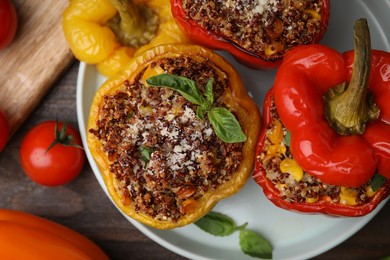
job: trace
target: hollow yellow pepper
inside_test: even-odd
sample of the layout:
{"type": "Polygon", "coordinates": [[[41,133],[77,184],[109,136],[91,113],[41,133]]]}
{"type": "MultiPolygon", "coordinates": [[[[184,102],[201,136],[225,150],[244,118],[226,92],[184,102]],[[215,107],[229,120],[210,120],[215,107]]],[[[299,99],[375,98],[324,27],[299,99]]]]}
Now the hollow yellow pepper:
{"type": "Polygon", "coordinates": [[[103,75],[109,77],[113,75],[118,71],[135,55],[146,49],[162,44],[177,43],[185,43],[189,42],[177,25],[172,15],[169,0],[70,0],[68,5],[63,14],[63,29],[65,37],[72,51],[77,59],[88,64],[96,64],[98,71],[103,75]],[[122,23],[126,23],[124,27],[125,31],[133,35],[137,38],[137,42],[124,42],[115,30],[110,24],[117,22],[122,23]],[[143,37],[144,31],[149,31],[147,39],[138,40],[138,36],[143,37]],[[123,17],[123,13],[128,17],[123,17]]]}

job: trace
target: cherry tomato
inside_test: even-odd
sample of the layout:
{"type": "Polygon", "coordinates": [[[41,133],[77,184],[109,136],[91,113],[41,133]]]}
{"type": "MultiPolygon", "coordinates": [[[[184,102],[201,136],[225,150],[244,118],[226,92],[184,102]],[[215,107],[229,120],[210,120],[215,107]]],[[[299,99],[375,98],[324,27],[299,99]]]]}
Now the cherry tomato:
{"type": "Polygon", "coordinates": [[[0,50],[6,47],[10,44],[14,37],[16,32],[17,26],[17,16],[15,8],[11,0],[0,0],[0,50]]]}
{"type": "Polygon", "coordinates": [[[9,125],[7,117],[5,113],[0,109],[0,152],[3,150],[8,140],[9,136],[9,125]]]}
{"type": "Polygon", "coordinates": [[[72,127],[61,122],[51,121],[45,121],[35,126],[27,133],[22,142],[20,149],[20,158],[21,164],[27,176],[37,183],[47,186],[57,186],[65,184],[69,182],[79,175],[85,162],[85,153],[81,146],[82,144],[79,132],[72,127]]]}

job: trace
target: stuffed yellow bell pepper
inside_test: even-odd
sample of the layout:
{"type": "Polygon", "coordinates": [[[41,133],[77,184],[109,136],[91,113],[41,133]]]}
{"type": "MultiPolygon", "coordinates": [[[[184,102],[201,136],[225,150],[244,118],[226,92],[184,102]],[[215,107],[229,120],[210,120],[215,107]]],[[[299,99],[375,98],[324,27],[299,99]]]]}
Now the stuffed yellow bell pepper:
{"type": "Polygon", "coordinates": [[[105,82],[99,89],[94,98],[89,116],[87,139],[89,148],[100,169],[109,194],[123,213],[140,222],[159,229],[170,229],[186,225],[197,220],[209,212],[217,202],[238,192],[245,184],[253,169],[255,147],[260,127],[260,114],[256,104],[249,96],[238,74],[230,64],[219,55],[203,47],[190,45],[157,45],[132,59],[125,68],[105,82]]]}
{"type": "Polygon", "coordinates": [[[177,25],[171,13],[169,0],[70,0],[69,5],[63,14],[63,28],[65,37],[71,48],[76,58],[89,64],[96,64],[98,71],[102,74],[109,77],[116,73],[121,68],[137,53],[154,46],[170,43],[186,43],[188,41],[177,25]]]}

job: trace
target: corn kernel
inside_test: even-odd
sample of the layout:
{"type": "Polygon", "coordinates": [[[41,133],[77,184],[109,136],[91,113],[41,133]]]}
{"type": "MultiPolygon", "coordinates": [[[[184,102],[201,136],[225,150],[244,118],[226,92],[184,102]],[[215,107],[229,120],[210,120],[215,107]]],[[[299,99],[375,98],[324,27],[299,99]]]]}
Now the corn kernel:
{"type": "Polygon", "coordinates": [[[313,203],[318,201],[319,197],[317,196],[318,197],[310,198],[312,197],[308,197],[304,200],[308,203],[313,203]]]}
{"type": "Polygon", "coordinates": [[[294,180],[299,181],[302,179],[303,175],[303,171],[302,169],[295,160],[287,158],[283,160],[280,165],[280,170],[284,173],[288,173],[292,175],[294,179],[294,180]]]}
{"type": "Polygon", "coordinates": [[[285,45],[282,42],[274,41],[273,42],[264,48],[264,54],[267,56],[271,56],[284,50],[285,49],[285,45]]]}
{"type": "Polygon", "coordinates": [[[313,10],[309,9],[307,9],[306,8],[305,13],[309,13],[312,17],[313,18],[317,20],[321,20],[321,15],[317,12],[313,10]]]}
{"type": "Polygon", "coordinates": [[[376,192],[377,191],[373,191],[372,186],[371,188],[371,184],[370,186],[366,187],[365,194],[367,197],[372,197],[376,192]]]}
{"type": "Polygon", "coordinates": [[[340,203],[346,205],[350,205],[352,206],[357,204],[356,200],[358,193],[357,191],[350,188],[342,187],[341,186],[340,199],[340,203]]]}

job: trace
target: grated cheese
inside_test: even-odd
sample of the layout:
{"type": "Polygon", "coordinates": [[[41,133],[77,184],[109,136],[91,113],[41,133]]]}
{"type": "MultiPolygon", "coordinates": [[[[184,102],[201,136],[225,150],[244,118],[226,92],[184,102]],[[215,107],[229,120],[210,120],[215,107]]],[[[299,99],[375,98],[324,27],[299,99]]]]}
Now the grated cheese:
{"type": "MultiPolygon", "coordinates": [[[[242,144],[224,144],[216,136],[209,121],[200,119],[197,115],[197,107],[188,101],[177,92],[167,88],[144,87],[138,80],[132,83],[124,81],[125,91],[119,91],[112,96],[108,95],[105,98],[98,129],[89,129],[102,143],[103,149],[109,157],[110,162],[110,172],[114,174],[117,181],[117,188],[123,196],[130,199],[137,211],[150,216],[159,220],[168,219],[175,221],[184,214],[181,206],[185,198],[181,197],[180,193],[188,194],[187,188],[192,192],[191,199],[195,199],[216,186],[227,181],[240,165],[242,144]]],[[[173,69],[179,64],[184,64],[188,74],[197,73],[192,77],[199,78],[197,74],[208,77],[213,76],[220,85],[216,84],[215,90],[222,90],[226,88],[227,81],[217,80],[220,76],[215,73],[208,74],[213,68],[209,66],[207,61],[199,64],[197,60],[177,58],[178,62],[167,59],[163,60],[164,69],[173,69]],[[203,68],[195,71],[190,68],[203,68]]],[[[169,73],[175,74],[173,70],[169,73]]]]}
{"type": "Polygon", "coordinates": [[[253,13],[256,14],[263,14],[263,12],[267,9],[270,4],[274,4],[275,2],[275,0],[255,0],[254,7],[252,10],[253,13]]]}

